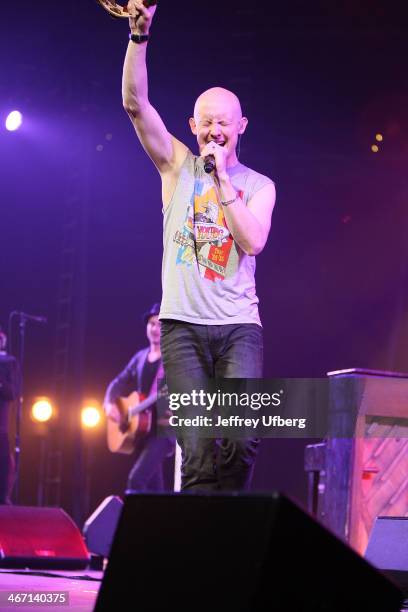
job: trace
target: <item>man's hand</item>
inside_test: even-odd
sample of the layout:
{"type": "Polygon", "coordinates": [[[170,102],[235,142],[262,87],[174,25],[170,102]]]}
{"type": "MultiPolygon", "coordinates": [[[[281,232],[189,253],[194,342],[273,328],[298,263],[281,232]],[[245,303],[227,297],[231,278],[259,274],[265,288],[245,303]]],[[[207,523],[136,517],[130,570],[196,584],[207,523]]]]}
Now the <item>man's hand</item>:
{"type": "Polygon", "coordinates": [[[119,410],[116,404],[114,403],[108,402],[104,404],[104,407],[105,411],[107,418],[108,418],[118,423],[121,421],[121,415],[119,410]]]}
{"type": "Polygon", "coordinates": [[[130,29],[132,34],[136,34],[143,35],[148,34],[154,13],[155,13],[157,6],[155,5],[149,8],[146,8],[141,0],[130,0],[127,6],[130,17],[129,22],[130,29]]]}
{"type": "Polygon", "coordinates": [[[227,175],[226,171],[227,155],[227,150],[223,147],[214,142],[209,142],[201,151],[201,157],[205,158],[208,155],[213,155],[215,159],[216,168],[216,172],[220,180],[227,175]]]}

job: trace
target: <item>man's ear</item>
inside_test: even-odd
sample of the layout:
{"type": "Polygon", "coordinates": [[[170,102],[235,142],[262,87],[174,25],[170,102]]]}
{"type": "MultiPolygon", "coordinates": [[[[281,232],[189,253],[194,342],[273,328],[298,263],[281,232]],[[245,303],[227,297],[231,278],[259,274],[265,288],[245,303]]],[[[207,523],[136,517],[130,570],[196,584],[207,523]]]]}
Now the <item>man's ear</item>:
{"type": "Polygon", "coordinates": [[[246,129],[248,124],[248,120],[246,117],[242,117],[240,120],[240,124],[238,133],[241,134],[243,134],[244,133],[246,129]]]}
{"type": "Polygon", "coordinates": [[[189,123],[191,130],[194,135],[197,135],[197,128],[196,123],[194,118],[193,117],[189,119],[189,123]]]}

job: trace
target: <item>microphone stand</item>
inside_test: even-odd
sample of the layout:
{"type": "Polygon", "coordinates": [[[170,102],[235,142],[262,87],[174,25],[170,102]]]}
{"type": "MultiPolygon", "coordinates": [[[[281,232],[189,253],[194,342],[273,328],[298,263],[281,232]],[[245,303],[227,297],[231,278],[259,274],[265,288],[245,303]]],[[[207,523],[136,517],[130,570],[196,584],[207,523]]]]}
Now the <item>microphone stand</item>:
{"type": "Polygon", "coordinates": [[[22,312],[14,311],[10,313],[10,329],[11,327],[11,319],[15,316],[19,316],[19,335],[20,339],[18,353],[18,369],[19,373],[18,382],[18,395],[16,413],[15,441],[14,452],[14,459],[15,463],[14,470],[14,488],[13,495],[15,504],[18,504],[19,498],[19,487],[21,444],[21,427],[23,404],[23,373],[25,342],[25,332],[26,322],[29,320],[34,320],[38,319],[22,312]]]}
{"type": "Polygon", "coordinates": [[[15,464],[14,485],[14,502],[18,505],[19,497],[19,487],[21,444],[21,428],[23,399],[23,369],[25,345],[25,330],[27,319],[20,313],[14,313],[19,315],[19,334],[20,338],[18,355],[19,367],[18,396],[17,402],[16,415],[15,442],[14,455],[15,464]]]}

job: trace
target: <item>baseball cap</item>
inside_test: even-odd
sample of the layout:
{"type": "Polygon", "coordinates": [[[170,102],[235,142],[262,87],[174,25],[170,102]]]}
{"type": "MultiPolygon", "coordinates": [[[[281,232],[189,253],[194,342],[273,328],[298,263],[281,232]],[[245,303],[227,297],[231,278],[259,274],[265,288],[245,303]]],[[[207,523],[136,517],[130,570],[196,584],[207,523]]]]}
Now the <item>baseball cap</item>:
{"type": "Polygon", "coordinates": [[[160,303],[154,303],[148,311],[144,313],[143,318],[144,323],[147,324],[148,321],[150,317],[159,315],[160,309],[160,303]]]}

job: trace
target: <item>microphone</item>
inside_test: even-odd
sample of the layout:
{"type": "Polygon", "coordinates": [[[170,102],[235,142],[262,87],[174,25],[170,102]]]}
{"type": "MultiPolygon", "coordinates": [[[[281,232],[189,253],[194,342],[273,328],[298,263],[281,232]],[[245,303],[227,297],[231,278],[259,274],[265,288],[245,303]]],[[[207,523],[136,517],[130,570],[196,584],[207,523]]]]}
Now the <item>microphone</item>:
{"type": "Polygon", "coordinates": [[[28,320],[42,324],[46,324],[47,322],[47,318],[43,316],[31,315],[24,312],[15,312],[15,314],[19,316],[23,319],[28,320]]]}
{"type": "Polygon", "coordinates": [[[214,170],[216,166],[215,159],[214,155],[211,154],[204,157],[204,169],[206,173],[210,173],[214,170]]]}

